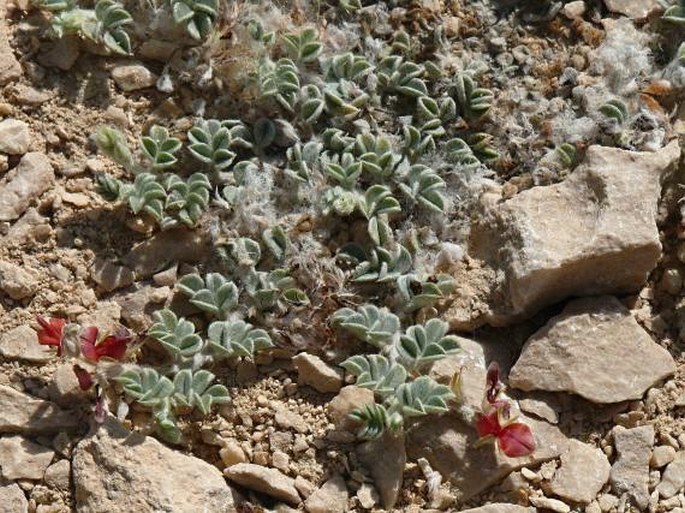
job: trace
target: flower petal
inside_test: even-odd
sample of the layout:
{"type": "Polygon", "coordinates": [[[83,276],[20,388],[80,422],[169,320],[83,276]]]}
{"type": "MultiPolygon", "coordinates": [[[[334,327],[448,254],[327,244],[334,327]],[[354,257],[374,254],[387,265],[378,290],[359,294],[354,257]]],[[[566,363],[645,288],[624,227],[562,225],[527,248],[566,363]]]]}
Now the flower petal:
{"type": "Polygon", "coordinates": [[[85,359],[96,362],[99,358],[96,349],[96,343],[98,335],[98,327],[91,326],[83,329],[80,334],[81,346],[81,353],[85,359]]]}
{"type": "Polygon", "coordinates": [[[534,451],[536,446],[534,437],[528,425],[519,422],[515,422],[504,427],[497,437],[499,447],[506,456],[513,457],[517,457],[529,455],[534,451]]]}
{"type": "Polygon", "coordinates": [[[494,410],[487,414],[477,414],[475,425],[480,439],[489,436],[498,436],[502,429],[499,420],[497,410],[494,410]]]}
{"type": "Polygon", "coordinates": [[[57,318],[51,318],[48,320],[40,316],[36,317],[40,327],[37,333],[39,344],[43,345],[54,346],[58,347],[58,355],[61,355],[62,334],[67,321],[65,319],[57,318]]]}
{"type": "Polygon", "coordinates": [[[80,388],[84,391],[88,390],[93,386],[94,382],[89,372],[80,366],[75,364],[73,367],[73,370],[78,380],[80,388]]]}
{"type": "Polygon", "coordinates": [[[495,361],[492,361],[488,366],[486,378],[486,399],[491,405],[495,402],[502,389],[502,384],[499,378],[500,374],[499,364],[495,361]]]}
{"type": "Polygon", "coordinates": [[[98,360],[103,357],[111,358],[116,360],[120,360],[125,356],[128,345],[133,338],[128,330],[122,329],[117,331],[114,335],[109,335],[95,347],[98,360]]]}

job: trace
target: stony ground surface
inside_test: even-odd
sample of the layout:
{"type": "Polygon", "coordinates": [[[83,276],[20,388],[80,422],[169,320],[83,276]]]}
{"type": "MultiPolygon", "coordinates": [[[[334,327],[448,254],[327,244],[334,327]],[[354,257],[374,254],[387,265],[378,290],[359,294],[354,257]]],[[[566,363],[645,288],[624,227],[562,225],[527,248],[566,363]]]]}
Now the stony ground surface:
{"type": "Polygon", "coordinates": [[[0,512],[77,513],[278,511],[305,510],[311,513],[376,510],[506,512],[542,511],[603,513],[685,511],[685,305],[682,295],[685,266],[685,225],[681,215],[685,118],[679,103],[685,96],[685,83],[673,79],[666,95],[653,84],[669,74],[652,33],[663,8],[653,0],[532,2],[511,18],[499,17],[489,2],[423,2],[422,7],[440,13],[468,43],[472,61],[487,60],[500,66],[490,85],[500,97],[490,130],[505,156],[496,166],[496,175],[473,203],[469,221],[462,220],[464,256],[448,264],[460,287],[445,308],[445,318],[461,338],[462,352],[437,363],[429,372],[445,384],[457,370],[462,373],[462,400],[447,415],[419,419],[400,435],[359,443],[346,414],[374,398],[370,392],[352,386],[335,365],[342,359],[317,347],[281,348],[227,372],[233,402],[208,417],[181,419],[188,438],[184,446],[169,447],[155,440],[149,414],[134,410],[123,425],[111,418],[101,427],[92,423],[92,398],[80,392],[70,366],[36,343],[35,315],[56,315],[104,327],[123,324],[141,334],[150,324],[150,312],[173,301],[175,278],[208,251],[202,233],[164,232],[150,239],[126,226],[125,211],[112,207],[95,192],[94,173],[117,168],[97,153],[90,136],[102,123],[116,125],[133,138],[154,121],[186,129],[192,100],[181,92],[170,97],[153,86],[164,65],[153,57],[139,64],[80,51],[74,41],[54,44],[40,40],[41,15],[20,2],[0,4],[0,512]],[[524,417],[536,436],[537,448],[531,456],[509,459],[490,446],[476,447],[473,417],[483,398],[486,361],[499,360],[524,417]],[[610,81],[612,91],[634,98],[644,126],[632,127],[630,149],[618,149],[590,116],[576,116],[573,108],[594,112],[599,92],[610,81]],[[588,143],[581,164],[566,177],[547,154],[549,141],[588,143]]]}

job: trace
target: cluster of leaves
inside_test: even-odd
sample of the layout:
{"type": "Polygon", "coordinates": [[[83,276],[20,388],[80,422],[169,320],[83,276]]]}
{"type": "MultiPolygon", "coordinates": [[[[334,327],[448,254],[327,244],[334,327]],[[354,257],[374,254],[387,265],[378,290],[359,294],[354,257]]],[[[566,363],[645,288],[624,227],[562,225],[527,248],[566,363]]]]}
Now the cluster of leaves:
{"type": "Polygon", "coordinates": [[[448,411],[447,402],[454,396],[448,387],[437,383],[427,376],[420,376],[432,363],[458,350],[457,338],[447,334],[448,324],[438,319],[431,319],[424,324],[411,326],[401,335],[399,318],[387,310],[368,304],[354,310],[346,308],[337,311],[333,317],[333,323],[380,350],[380,354],[354,355],[340,365],[357,378],[355,385],[373,390],[378,402],[356,411],[351,415],[363,424],[359,435],[363,438],[377,438],[387,429],[396,430],[402,427],[407,418],[448,411]]]}
{"type": "Polygon", "coordinates": [[[131,43],[130,38],[124,27],[133,23],[133,19],[120,3],[113,0],[98,0],[93,9],[85,9],[78,6],[74,0],[37,0],[37,6],[53,13],[50,26],[52,32],[56,37],[60,38],[66,35],[74,35],[87,38],[105,47],[115,54],[127,55],[131,54],[131,43]]]}

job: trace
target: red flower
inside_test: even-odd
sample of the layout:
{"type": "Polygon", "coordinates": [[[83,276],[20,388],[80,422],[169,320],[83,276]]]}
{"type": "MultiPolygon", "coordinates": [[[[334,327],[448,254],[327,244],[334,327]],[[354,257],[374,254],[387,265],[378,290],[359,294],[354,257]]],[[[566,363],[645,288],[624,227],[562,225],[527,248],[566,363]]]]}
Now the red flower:
{"type": "Polygon", "coordinates": [[[87,327],[82,330],[80,335],[81,341],[81,351],[84,358],[97,363],[101,358],[106,357],[117,360],[121,360],[125,356],[128,344],[133,340],[130,332],[124,328],[122,328],[112,335],[108,335],[98,343],[97,341],[99,332],[97,327],[87,327]]]}
{"type": "Polygon", "coordinates": [[[57,347],[57,355],[61,357],[62,351],[63,330],[67,322],[65,319],[57,318],[51,318],[48,320],[38,315],[37,321],[41,327],[37,333],[39,344],[57,347]]]}
{"type": "Polygon", "coordinates": [[[531,430],[527,425],[520,422],[505,420],[508,416],[508,412],[504,412],[502,407],[498,407],[487,414],[478,414],[476,421],[476,428],[480,438],[477,443],[479,445],[492,440],[496,441],[499,448],[507,457],[516,457],[530,455],[535,449],[535,440],[531,430]]]}
{"type": "Polygon", "coordinates": [[[93,386],[94,382],[92,377],[88,371],[76,364],[73,366],[73,370],[78,380],[80,388],[84,391],[88,390],[93,386]]]}

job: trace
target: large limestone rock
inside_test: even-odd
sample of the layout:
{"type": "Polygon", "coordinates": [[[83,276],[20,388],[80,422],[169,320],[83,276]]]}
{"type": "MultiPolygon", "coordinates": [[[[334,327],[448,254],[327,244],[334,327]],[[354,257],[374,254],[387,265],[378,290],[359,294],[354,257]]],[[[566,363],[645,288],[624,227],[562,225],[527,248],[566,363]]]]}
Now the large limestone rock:
{"type": "Polygon", "coordinates": [[[661,481],[657,487],[657,490],[662,498],[669,498],[675,496],[678,492],[682,490],[685,485],[685,452],[681,451],[676,454],[674,459],[666,468],[663,474],[661,481]]]}
{"type": "Polygon", "coordinates": [[[483,506],[462,511],[462,513],[530,513],[534,511],[534,508],[525,507],[513,504],[503,503],[494,503],[483,506]]]}
{"type": "Polygon", "coordinates": [[[554,494],[573,503],[579,503],[586,504],[590,503],[608,480],[611,466],[605,454],[597,448],[576,440],[571,440],[567,451],[561,455],[561,464],[549,485],[549,490],[554,494]]]}
{"type": "Polygon", "coordinates": [[[455,485],[461,494],[458,500],[466,500],[500,481],[511,472],[525,466],[533,466],[557,457],[567,450],[569,442],[559,429],[545,422],[524,417],[520,419],[530,426],[536,441],[536,449],[530,456],[511,458],[503,455],[492,445],[475,447],[478,436],[472,422],[464,422],[462,415],[455,411],[439,416],[432,415],[420,418],[409,430],[406,446],[409,458],[413,460],[423,457],[427,459],[434,470],[438,471],[455,485]]]}
{"type": "Polygon", "coordinates": [[[31,202],[52,186],[55,179],[54,171],[48,159],[44,154],[37,152],[31,152],[24,155],[16,169],[12,171],[11,176],[0,184],[0,221],[11,221],[19,218],[29,206],[31,202]]]}
{"type": "Polygon", "coordinates": [[[0,483],[0,504],[2,504],[3,510],[2,508],[3,513],[28,513],[28,502],[21,488],[17,484],[13,483],[6,484],[0,483]]]}
{"type": "Polygon", "coordinates": [[[509,385],[526,391],[535,390],[574,393],[596,403],[613,403],[641,398],[646,390],[661,380],[675,372],[675,363],[667,351],[652,341],[650,337],[638,324],[627,309],[615,298],[607,296],[575,300],[569,303],[561,314],[553,318],[527,341],[518,360],[509,374],[509,385]]]}
{"type": "Polygon", "coordinates": [[[232,513],[235,509],[232,491],[217,468],[197,458],[183,454],[166,447],[153,438],[130,432],[112,420],[108,420],[97,432],[80,442],[74,452],[72,467],[77,513],[125,513],[149,511],[162,511],[172,513],[232,513]]]}
{"type": "Polygon", "coordinates": [[[36,332],[29,325],[21,325],[8,331],[0,336],[0,355],[11,360],[21,360],[33,363],[45,363],[55,358],[55,351],[51,348],[38,343],[36,332]]]}
{"type": "Polygon", "coordinates": [[[495,325],[504,325],[527,316],[546,306],[570,296],[628,293],[637,290],[644,282],[660,256],[661,248],[655,218],[662,177],[681,156],[678,141],[674,141],[656,153],[636,152],[592,145],[588,150],[584,162],[562,183],[534,188],[522,192],[510,199],[488,207],[472,228],[468,254],[496,269],[499,282],[493,285],[494,293],[490,300],[490,311],[484,319],[495,325]]]}
{"type": "Polygon", "coordinates": [[[615,494],[620,495],[627,493],[630,501],[642,511],[646,510],[649,502],[649,463],[654,442],[654,428],[650,425],[624,430],[614,431],[614,444],[617,454],[616,460],[612,466],[610,474],[610,481],[615,494]]]}
{"type": "Polygon", "coordinates": [[[79,426],[80,418],[71,412],[63,410],[51,402],[34,398],[7,386],[0,385],[0,433],[53,433],[62,430],[74,429],[79,426]]]}

